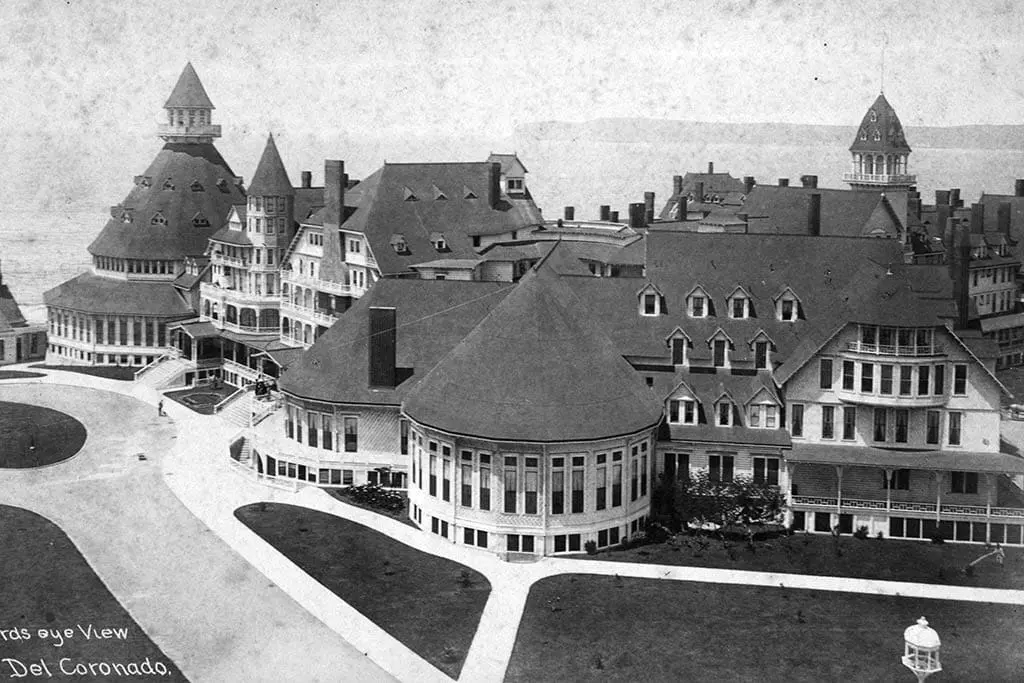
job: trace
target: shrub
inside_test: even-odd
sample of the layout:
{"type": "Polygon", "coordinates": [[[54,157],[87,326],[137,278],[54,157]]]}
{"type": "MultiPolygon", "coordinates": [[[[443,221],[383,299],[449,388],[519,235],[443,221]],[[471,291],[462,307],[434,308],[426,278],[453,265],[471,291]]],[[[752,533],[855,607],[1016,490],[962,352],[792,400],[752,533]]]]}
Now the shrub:
{"type": "Polygon", "coordinates": [[[857,528],[853,535],[856,539],[865,540],[869,537],[869,530],[866,525],[862,525],[857,528]]]}
{"type": "Polygon", "coordinates": [[[386,489],[378,484],[365,484],[342,489],[343,493],[357,502],[372,508],[393,512],[399,512],[405,509],[407,499],[403,493],[386,489]]]}
{"type": "Polygon", "coordinates": [[[931,542],[935,544],[943,544],[946,540],[940,531],[936,530],[931,536],[931,542]]]}
{"type": "Polygon", "coordinates": [[[595,555],[597,552],[597,547],[596,542],[592,540],[585,541],[584,548],[588,555],[595,555]]]}
{"type": "Polygon", "coordinates": [[[649,522],[646,527],[645,532],[647,540],[650,543],[658,544],[666,542],[672,537],[672,532],[662,524],[658,522],[649,522]]]}

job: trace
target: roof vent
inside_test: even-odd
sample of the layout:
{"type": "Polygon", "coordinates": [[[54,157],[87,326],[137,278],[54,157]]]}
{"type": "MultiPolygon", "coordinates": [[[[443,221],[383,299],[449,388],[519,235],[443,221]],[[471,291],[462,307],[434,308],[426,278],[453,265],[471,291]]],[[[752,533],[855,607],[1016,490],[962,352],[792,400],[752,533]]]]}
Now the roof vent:
{"type": "Polygon", "coordinates": [[[167,225],[167,220],[161,212],[156,212],[151,219],[151,224],[164,226],[167,225]]]}
{"type": "Polygon", "coordinates": [[[471,189],[469,189],[466,185],[463,189],[464,195],[464,199],[470,200],[479,198],[471,189]]]}
{"type": "Polygon", "coordinates": [[[152,183],[152,179],[148,176],[141,176],[135,176],[134,181],[137,186],[150,187],[152,183]]]}
{"type": "Polygon", "coordinates": [[[197,180],[194,180],[190,187],[193,192],[203,192],[204,188],[202,184],[197,180]]]}
{"type": "Polygon", "coordinates": [[[433,190],[434,200],[447,200],[448,198],[442,190],[435,185],[433,185],[432,190],[433,190]]]}
{"type": "Polygon", "coordinates": [[[192,217],[192,222],[195,227],[209,227],[210,223],[209,221],[202,212],[198,212],[192,217]]]}
{"type": "Polygon", "coordinates": [[[404,201],[411,202],[419,201],[415,194],[410,188],[404,186],[404,201]]]}
{"type": "Polygon", "coordinates": [[[410,252],[408,245],[403,235],[399,234],[393,234],[390,239],[390,244],[396,253],[402,255],[408,255],[410,252]]]}
{"type": "Polygon", "coordinates": [[[165,190],[174,190],[175,186],[171,177],[169,177],[164,181],[162,189],[165,190]]]}
{"type": "Polygon", "coordinates": [[[230,191],[228,185],[227,181],[223,178],[219,178],[216,184],[219,190],[223,193],[227,193],[230,191]]]}

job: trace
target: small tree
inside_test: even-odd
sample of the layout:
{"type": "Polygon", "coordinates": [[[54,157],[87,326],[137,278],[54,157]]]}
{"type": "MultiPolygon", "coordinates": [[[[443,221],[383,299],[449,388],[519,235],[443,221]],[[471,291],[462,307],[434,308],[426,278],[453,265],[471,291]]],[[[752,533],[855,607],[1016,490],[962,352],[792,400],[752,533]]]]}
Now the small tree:
{"type": "Polygon", "coordinates": [[[675,511],[682,523],[698,527],[712,526],[720,530],[736,525],[744,526],[750,535],[749,524],[775,522],[780,519],[784,505],[784,496],[778,487],[756,482],[751,477],[737,476],[728,482],[714,481],[707,470],[693,471],[688,479],[678,482],[674,494],[675,511]]]}

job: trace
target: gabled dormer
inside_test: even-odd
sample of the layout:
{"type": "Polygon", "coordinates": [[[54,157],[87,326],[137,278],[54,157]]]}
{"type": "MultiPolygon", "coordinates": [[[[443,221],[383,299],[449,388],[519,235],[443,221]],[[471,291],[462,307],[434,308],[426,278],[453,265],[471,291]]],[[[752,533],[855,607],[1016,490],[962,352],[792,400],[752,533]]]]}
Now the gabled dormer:
{"type": "Polygon", "coordinates": [[[775,396],[765,388],[761,388],[746,404],[746,426],[751,428],[768,429],[777,429],[780,424],[781,406],[775,396]]]}
{"type": "Polygon", "coordinates": [[[439,188],[435,185],[432,186],[433,197],[435,201],[443,201],[448,199],[447,195],[439,188]]]}
{"type": "Polygon", "coordinates": [[[664,297],[661,292],[655,285],[648,283],[637,294],[639,315],[649,317],[662,315],[666,313],[664,297]]]}
{"type": "Polygon", "coordinates": [[[406,186],[403,190],[404,201],[411,202],[419,201],[418,197],[415,194],[412,189],[406,186]]]}
{"type": "Polygon", "coordinates": [[[446,253],[450,251],[449,247],[444,234],[440,232],[432,232],[430,235],[430,242],[438,253],[446,253]]]}
{"type": "Polygon", "coordinates": [[[463,190],[463,199],[468,200],[474,200],[478,198],[478,197],[469,187],[464,185],[463,190]]]}
{"type": "Polygon", "coordinates": [[[706,318],[715,314],[712,300],[705,289],[702,286],[698,285],[687,294],[686,300],[687,316],[694,318],[706,318]]]}
{"type": "Polygon", "coordinates": [[[714,401],[714,425],[721,427],[742,426],[739,418],[737,402],[728,391],[723,391],[721,395],[714,401]]]}
{"type": "Polygon", "coordinates": [[[692,346],[692,341],[680,327],[676,327],[666,339],[666,345],[670,349],[671,361],[674,366],[682,366],[687,364],[688,360],[688,351],[692,346]]]}
{"type": "Polygon", "coordinates": [[[730,318],[739,319],[745,319],[755,317],[753,302],[751,295],[741,286],[737,286],[727,298],[727,309],[730,318]]]}
{"type": "Polygon", "coordinates": [[[775,349],[775,344],[763,329],[759,329],[757,333],[747,342],[753,356],[755,369],[772,369],[772,353],[775,349]]]}
{"type": "Polygon", "coordinates": [[[403,234],[392,234],[390,238],[390,245],[398,255],[408,255],[410,252],[408,245],[403,234]]]}
{"type": "Polygon", "coordinates": [[[712,354],[713,367],[729,368],[731,364],[730,353],[735,347],[734,342],[722,328],[718,328],[706,341],[706,342],[712,354]]]}
{"type": "Polygon", "coordinates": [[[156,225],[165,226],[168,222],[162,213],[158,211],[152,216],[151,221],[151,225],[156,225]]]}
{"type": "Polygon", "coordinates": [[[668,420],[669,424],[689,425],[706,424],[706,419],[702,407],[694,391],[683,381],[679,383],[669,396],[667,400],[668,420]]]}
{"type": "Polygon", "coordinates": [[[785,322],[794,322],[804,318],[802,306],[800,300],[790,287],[786,287],[780,292],[774,298],[777,319],[785,322]]]}

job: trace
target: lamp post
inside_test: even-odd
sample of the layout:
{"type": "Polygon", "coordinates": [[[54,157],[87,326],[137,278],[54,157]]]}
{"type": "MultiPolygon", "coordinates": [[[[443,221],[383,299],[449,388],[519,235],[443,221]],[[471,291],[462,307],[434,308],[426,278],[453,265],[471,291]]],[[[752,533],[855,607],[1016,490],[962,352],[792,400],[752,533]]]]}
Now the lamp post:
{"type": "Polygon", "coordinates": [[[902,663],[914,673],[919,683],[923,683],[928,676],[942,670],[939,657],[939,652],[941,644],[940,639],[936,631],[929,627],[927,620],[923,616],[918,619],[916,623],[907,628],[904,633],[905,645],[905,652],[901,659],[902,663]]]}

